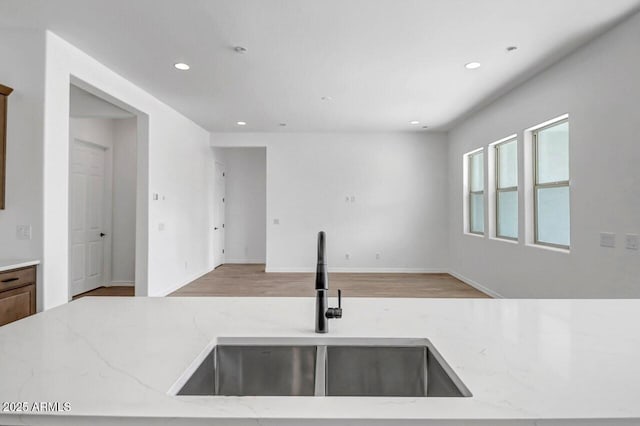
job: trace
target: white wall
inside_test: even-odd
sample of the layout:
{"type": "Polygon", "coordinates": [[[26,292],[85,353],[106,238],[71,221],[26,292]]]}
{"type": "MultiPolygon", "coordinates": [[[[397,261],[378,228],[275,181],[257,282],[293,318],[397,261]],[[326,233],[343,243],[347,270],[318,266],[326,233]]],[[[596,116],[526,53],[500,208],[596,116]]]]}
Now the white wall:
{"type": "Polygon", "coordinates": [[[226,263],[266,263],[266,150],[262,148],[230,148],[225,150],[226,182],[225,247],[226,263]]]}
{"type": "MultiPolygon", "coordinates": [[[[638,128],[640,121],[640,51],[637,44],[640,39],[640,15],[636,15],[629,20],[467,119],[450,132],[449,170],[450,193],[451,269],[460,275],[506,297],[640,297],[640,252],[624,249],[624,233],[640,234],[640,139],[638,128]],[[565,113],[570,113],[571,220],[571,249],[569,254],[526,245],[522,238],[518,245],[463,234],[462,158],[464,153],[517,132],[520,140],[520,182],[524,182],[523,130],[565,113]],[[613,249],[599,247],[599,235],[601,231],[617,233],[618,247],[613,249]]],[[[524,231],[524,194],[520,193],[520,236],[524,231]]]]}
{"type": "Polygon", "coordinates": [[[114,127],[113,172],[113,198],[112,261],[112,275],[111,280],[113,285],[132,285],[135,280],[135,241],[136,219],[136,174],[137,152],[137,120],[134,118],[113,120],[114,127]]]}
{"type": "Polygon", "coordinates": [[[46,45],[44,156],[44,274],[45,284],[44,304],[47,309],[68,301],[68,251],[66,245],[68,230],[68,188],[69,84],[71,80],[84,89],[93,89],[112,96],[109,101],[138,115],[136,233],[136,295],[163,295],[209,270],[209,237],[203,230],[209,227],[209,206],[205,195],[209,190],[208,170],[210,165],[209,133],[135,85],[117,74],[51,32],[46,32],[46,45]],[[151,201],[153,192],[161,195],[158,201],[151,201]]]}
{"type": "MultiPolygon", "coordinates": [[[[4,210],[0,210],[0,258],[11,259],[20,258],[41,259],[43,240],[43,213],[42,209],[43,187],[43,153],[42,140],[44,109],[44,55],[45,51],[44,34],[36,31],[2,28],[0,32],[0,82],[15,89],[8,99],[6,190],[6,205],[4,210]],[[32,240],[17,240],[16,235],[16,225],[30,225],[32,230],[32,240]]],[[[42,291],[41,268],[38,269],[39,281],[37,291],[37,302],[38,310],[42,309],[42,291]]]]}
{"type": "Polygon", "coordinates": [[[447,148],[445,134],[391,133],[387,134],[329,133],[301,134],[297,133],[237,134],[214,133],[211,137],[211,145],[220,147],[267,146],[267,270],[272,271],[309,271],[315,268],[317,231],[324,230],[328,235],[329,265],[333,271],[444,271],[448,269],[447,160],[447,148]],[[345,259],[345,253],[350,253],[350,260],[345,259]],[[378,261],[375,253],[381,253],[378,261]]]}

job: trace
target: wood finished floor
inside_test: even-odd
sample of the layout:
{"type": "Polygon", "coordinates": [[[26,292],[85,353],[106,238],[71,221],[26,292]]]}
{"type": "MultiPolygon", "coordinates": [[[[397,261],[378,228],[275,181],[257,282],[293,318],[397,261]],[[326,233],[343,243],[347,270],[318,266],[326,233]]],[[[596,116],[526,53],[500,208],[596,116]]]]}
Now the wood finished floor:
{"type": "MultiPolygon", "coordinates": [[[[311,273],[265,273],[265,264],[226,264],[168,295],[170,296],[267,297],[315,297],[314,283],[315,275],[311,273]]],[[[486,294],[479,291],[448,274],[408,274],[374,273],[330,273],[330,285],[333,295],[337,289],[342,289],[344,297],[387,297],[410,298],[490,298],[486,294]]]]}
{"type": "Polygon", "coordinates": [[[134,286],[111,286],[109,287],[100,287],[90,291],[83,293],[77,295],[73,297],[73,300],[88,296],[134,296],[134,286]]]}

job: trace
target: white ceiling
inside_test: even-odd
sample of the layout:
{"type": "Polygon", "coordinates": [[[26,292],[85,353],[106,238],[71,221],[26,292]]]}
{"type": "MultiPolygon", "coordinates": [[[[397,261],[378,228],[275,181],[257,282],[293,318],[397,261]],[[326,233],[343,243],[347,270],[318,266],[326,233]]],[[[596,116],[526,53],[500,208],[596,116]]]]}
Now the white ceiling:
{"type": "Polygon", "coordinates": [[[0,26],[48,28],[211,131],[389,131],[420,130],[424,123],[432,129],[445,129],[467,112],[521,82],[611,26],[640,6],[640,0],[54,0],[0,0],[0,26]],[[192,65],[189,72],[176,71],[172,64],[182,61],[192,65]],[[478,60],[483,66],[475,71],[466,70],[463,64],[478,60]],[[249,52],[237,55],[232,48],[238,44],[247,48],[249,52]],[[505,47],[514,45],[520,49],[508,54],[505,47]],[[419,127],[407,124],[410,120],[421,120],[419,127]],[[241,128],[234,123],[243,120],[249,124],[241,128]],[[323,102],[322,96],[334,98],[323,102]]]}
{"type": "Polygon", "coordinates": [[[69,112],[71,117],[78,118],[97,118],[118,119],[134,117],[134,114],[124,110],[76,86],[70,85],[70,107],[69,112]]]}

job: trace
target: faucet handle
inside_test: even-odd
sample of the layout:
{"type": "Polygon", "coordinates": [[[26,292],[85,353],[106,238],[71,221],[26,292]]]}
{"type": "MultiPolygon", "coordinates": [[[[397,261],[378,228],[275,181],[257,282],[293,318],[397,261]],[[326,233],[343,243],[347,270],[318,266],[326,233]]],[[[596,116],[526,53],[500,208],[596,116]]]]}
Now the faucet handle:
{"type": "Polygon", "coordinates": [[[330,319],[333,318],[342,318],[341,298],[341,289],[339,289],[338,292],[338,307],[336,308],[328,308],[326,312],[326,317],[330,319]]]}

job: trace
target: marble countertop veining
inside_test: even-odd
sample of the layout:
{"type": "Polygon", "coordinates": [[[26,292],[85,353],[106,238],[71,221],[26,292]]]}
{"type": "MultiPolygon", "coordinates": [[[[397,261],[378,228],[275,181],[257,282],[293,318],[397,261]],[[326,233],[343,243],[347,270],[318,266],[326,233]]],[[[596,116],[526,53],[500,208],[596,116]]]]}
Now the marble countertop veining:
{"type": "Polygon", "coordinates": [[[0,272],[31,266],[40,264],[40,260],[31,259],[0,259],[0,272]]]}
{"type": "Polygon", "coordinates": [[[468,398],[210,397],[169,395],[168,390],[206,346],[219,337],[280,337],[313,338],[314,298],[109,298],[87,297],[0,328],[0,402],[69,402],[70,411],[17,413],[0,411],[0,424],[64,425],[89,424],[99,419],[101,425],[114,424],[301,425],[403,425],[566,425],[640,425],[640,300],[497,300],[475,299],[354,299],[343,298],[344,318],[330,322],[330,338],[428,338],[474,395],[468,398]]]}

